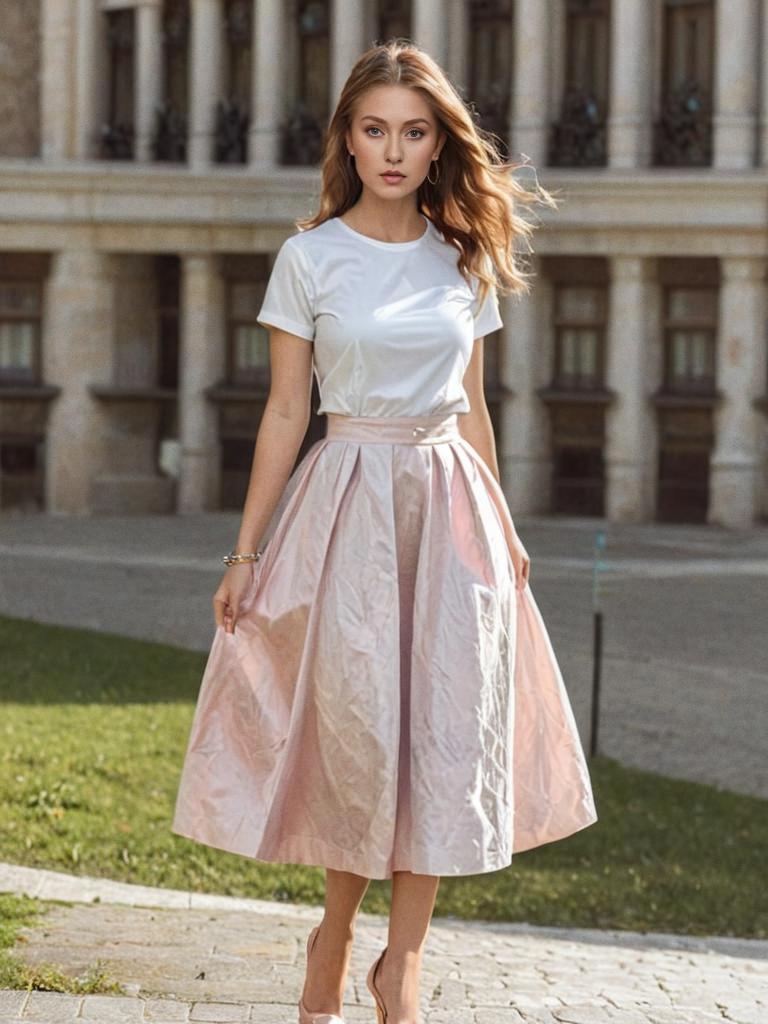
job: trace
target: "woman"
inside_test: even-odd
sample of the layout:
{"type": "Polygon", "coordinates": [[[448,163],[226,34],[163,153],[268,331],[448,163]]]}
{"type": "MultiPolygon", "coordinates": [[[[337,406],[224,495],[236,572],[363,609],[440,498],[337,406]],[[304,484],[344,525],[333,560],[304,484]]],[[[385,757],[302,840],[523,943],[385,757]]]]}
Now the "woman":
{"type": "Polygon", "coordinates": [[[325,913],[307,942],[307,975],[298,1011],[301,1024],[339,1024],[356,915],[370,878],[393,879],[389,942],[367,974],[381,1024],[416,1024],[418,1017],[420,964],[440,877],[496,871],[510,865],[512,853],[566,836],[596,821],[589,775],[559,668],[528,584],[530,560],[515,530],[501,489],[491,423],[483,394],[483,336],[501,326],[496,287],[517,293],[529,288],[511,250],[532,231],[515,208],[528,197],[435,61],[415,46],[394,40],[363,53],[344,86],[326,138],[319,212],[280,246],[258,320],[270,329],[271,388],[256,440],[252,472],[237,543],[214,599],[216,631],[199,695],[179,790],[173,832],[257,860],[325,866],[325,913]],[[328,429],[292,471],[309,419],[313,368],[328,429]]]}

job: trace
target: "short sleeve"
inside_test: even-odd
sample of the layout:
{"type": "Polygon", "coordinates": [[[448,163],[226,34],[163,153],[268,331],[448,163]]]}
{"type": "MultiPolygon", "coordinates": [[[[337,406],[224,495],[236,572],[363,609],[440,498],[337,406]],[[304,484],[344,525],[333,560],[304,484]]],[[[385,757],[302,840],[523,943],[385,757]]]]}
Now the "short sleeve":
{"type": "Polygon", "coordinates": [[[256,321],[264,326],[274,326],[312,342],[315,334],[314,311],[314,291],[311,271],[306,254],[294,236],[285,240],[276,255],[262,304],[256,321]]]}
{"type": "Polygon", "coordinates": [[[475,296],[475,301],[473,305],[474,327],[473,337],[475,340],[489,334],[503,326],[503,322],[500,315],[497,291],[494,285],[489,288],[482,306],[479,310],[476,302],[479,289],[479,279],[473,277],[473,285],[472,289],[475,296]]]}

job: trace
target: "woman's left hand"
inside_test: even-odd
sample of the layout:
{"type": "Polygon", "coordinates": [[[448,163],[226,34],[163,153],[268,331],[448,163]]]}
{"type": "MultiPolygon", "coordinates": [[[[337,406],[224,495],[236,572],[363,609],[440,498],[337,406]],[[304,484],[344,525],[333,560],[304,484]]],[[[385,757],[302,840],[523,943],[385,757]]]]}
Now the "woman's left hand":
{"type": "Polygon", "coordinates": [[[523,590],[528,582],[530,574],[530,559],[527,552],[516,533],[512,540],[509,544],[509,548],[515,572],[516,580],[516,586],[518,590],[523,590]]]}

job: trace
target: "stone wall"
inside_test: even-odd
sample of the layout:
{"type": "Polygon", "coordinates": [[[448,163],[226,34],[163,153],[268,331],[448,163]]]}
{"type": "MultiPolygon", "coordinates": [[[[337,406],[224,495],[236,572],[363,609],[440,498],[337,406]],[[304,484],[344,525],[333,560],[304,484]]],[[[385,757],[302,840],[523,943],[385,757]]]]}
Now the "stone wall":
{"type": "Polygon", "coordinates": [[[0,0],[0,157],[34,157],[39,155],[40,139],[39,88],[40,46],[40,0],[0,0]]]}

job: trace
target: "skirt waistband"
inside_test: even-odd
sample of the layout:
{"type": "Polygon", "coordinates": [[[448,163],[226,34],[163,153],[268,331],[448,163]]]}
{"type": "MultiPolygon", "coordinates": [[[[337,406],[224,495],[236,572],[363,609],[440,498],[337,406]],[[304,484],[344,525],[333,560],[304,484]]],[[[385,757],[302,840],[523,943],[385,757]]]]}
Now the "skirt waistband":
{"type": "Polygon", "coordinates": [[[353,416],[327,412],[326,440],[352,440],[377,443],[431,444],[460,439],[457,413],[416,416],[379,416],[375,417],[353,416]]]}

